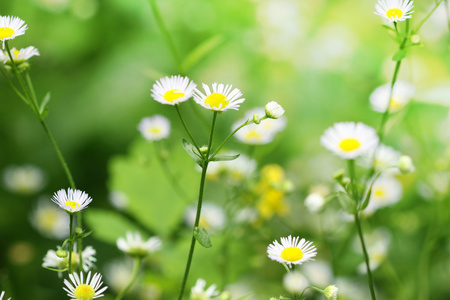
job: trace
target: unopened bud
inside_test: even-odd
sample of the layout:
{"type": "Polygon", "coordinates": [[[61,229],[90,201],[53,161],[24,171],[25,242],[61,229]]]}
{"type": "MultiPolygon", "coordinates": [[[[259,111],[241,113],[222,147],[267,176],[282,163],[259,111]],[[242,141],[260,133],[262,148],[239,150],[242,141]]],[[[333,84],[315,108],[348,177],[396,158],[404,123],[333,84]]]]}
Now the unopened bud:
{"type": "Polygon", "coordinates": [[[272,102],[267,103],[265,107],[265,112],[267,117],[273,119],[277,119],[281,117],[284,113],[285,111],[281,105],[274,101],[270,101],[272,102]]]}
{"type": "Polygon", "coordinates": [[[412,158],[406,155],[402,155],[399,159],[397,165],[399,169],[402,174],[407,174],[413,172],[415,169],[412,159],[412,158]]]}
{"type": "Polygon", "coordinates": [[[254,114],[253,117],[253,122],[256,124],[260,124],[261,120],[259,115],[258,114],[254,114]]]}
{"type": "Polygon", "coordinates": [[[414,44],[419,44],[421,40],[420,36],[417,34],[415,34],[411,36],[411,42],[414,44]]]}
{"type": "Polygon", "coordinates": [[[334,177],[332,178],[339,182],[341,181],[345,173],[345,170],[344,169],[340,169],[338,170],[334,173],[332,177],[334,177]]]}
{"type": "Polygon", "coordinates": [[[56,255],[60,258],[66,258],[68,255],[68,251],[67,251],[63,249],[59,249],[56,251],[56,255]]]}
{"type": "Polygon", "coordinates": [[[208,151],[208,147],[207,146],[203,146],[199,148],[200,151],[202,155],[206,155],[208,151]]]}
{"type": "Polygon", "coordinates": [[[350,183],[351,181],[352,180],[348,177],[343,177],[340,182],[344,185],[346,185],[350,183]]]}
{"type": "Polygon", "coordinates": [[[218,299],[221,300],[230,300],[231,298],[231,294],[229,292],[225,291],[226,292],[223,292],[220,294],[218,299]]]}
{"type": "Polygon", "coordinates": [[[76,227],[75,230],[75,234],[79,236],[83,234],[83,229],[79,227],[76,227]]]}
{"type": "Polygon", "coordinates": [[[323,292],[323,294],[326,300],[335,300],[337,299],[338,289],[335,285],[331,285],[327,287],[326,288],[323,292]]]}

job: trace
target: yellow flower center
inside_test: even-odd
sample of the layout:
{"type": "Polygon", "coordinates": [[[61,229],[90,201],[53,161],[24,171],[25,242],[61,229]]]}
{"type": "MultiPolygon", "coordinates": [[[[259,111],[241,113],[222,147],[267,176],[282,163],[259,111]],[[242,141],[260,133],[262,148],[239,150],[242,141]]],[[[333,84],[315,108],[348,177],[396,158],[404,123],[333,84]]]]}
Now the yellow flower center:
{"type": "Polygon", "coordinates": [[[361,145],[358,140],[357,140],[353,138],[348,138],[343,140],[342,140],[339,145],[340,148],[345,151],[352,151],[359,148],[361,145]]]}
{"type": "Polygon", "coordinates": [[[211,108],[219,108],[220,104],[222,104],[221,108],[222,108],[226,107],[229,103],[224,95],[219,93],[212,93],[205,99],[205,103],[210,105],[211,108]]]}
{"type": "Polygon", "coordinates": [[[401,18],[403,14],[402,10],[401,10],[397,8],[392,8],[390,9],[386,12],[386,16],[391,19],[395,19],[395,17],[401,18]]]}
{"type": "Polygon", "coordinates": [[[155,127],[151,127],[153,128],[148,128],[147,132],[150,134],[160,134],[161,132],[161,128],[155,127]]]}
{"type": "Polygon", "coordinates": [[[299,248],[295,247],[291,247],[284,249],[281,254],[281,258],[282,258],[287,261],[294,262],[299,260],[303,257],[303,253],[299,248]]]}
{"type": "Polygon", "coordinates": [[[185,95],[181,90],[177,89],[173,89],[168,91],[164,94],[164,99],[169,102],[172,103],[176,100],[180,98],[185,96],[185,95]]]}
{"type": "Polygon", "coordinates": [[[399,110],[404,107],[404,103],[399,102],[392,98],[389,103],[389,111],[393,111],[394,112],[399,110]]]}
{"type": "Polygon", "coordinates": [[[90,285],[82,284],[75,289],[74,294],[75,298],[82,300],[92,300],[95,295],[95,291],[90,285]]]}
{"type": "Polygon", "coordinates": [[[374,189],[374,195],[380,197],[384,196],[385,193],[384,190],[380,189],[376,189],[375,191],[374,189]]]}
{"type": "Polygon", "coordinates": [[[13,35],[15,31],[13,29],[6,27],[1,27],[0,30],[0,40],[7,39],[5,38],[9,38],[13,35]]]}
{"type": "Polygon", "coordinates": [[[247,141],[255,140],[256,139],[260,139],[261,137],[260,133],[259,133],[256,131],[249,131],[246,135],[246,137],[245,135],[247,141]]]}
{"type": "Polygon", "coordinates": [[[13,58],[17,59],[18,55],[20,54],[20,50],[13,50],[13,58]]]}
{"type": "Polygon", "coordinates": [[[65,204],[67,206],[69,206],[74,209],[78,207],[80,205],[75,201],[66,201],[65,204]]]}

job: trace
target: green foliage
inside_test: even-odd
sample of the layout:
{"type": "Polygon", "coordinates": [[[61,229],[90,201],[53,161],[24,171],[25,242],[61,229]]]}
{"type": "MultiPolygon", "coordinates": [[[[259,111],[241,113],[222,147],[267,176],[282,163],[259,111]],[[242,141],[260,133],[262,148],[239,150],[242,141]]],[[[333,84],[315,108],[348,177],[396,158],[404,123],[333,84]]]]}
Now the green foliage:
{"type": "Polygon", "coordinates": [[[212,244],[208,233],[206,229],[197,227],[194,231],[194,235],[195,239],[199,242],[199,244],[206,248],[208,248],[212,247],[212,244]]]}

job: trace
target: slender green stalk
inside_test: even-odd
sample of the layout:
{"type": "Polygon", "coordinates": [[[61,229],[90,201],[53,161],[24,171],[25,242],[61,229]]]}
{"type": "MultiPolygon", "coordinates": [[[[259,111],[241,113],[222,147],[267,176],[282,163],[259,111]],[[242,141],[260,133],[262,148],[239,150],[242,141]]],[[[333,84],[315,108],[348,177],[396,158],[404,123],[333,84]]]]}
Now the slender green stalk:
{"type": "Polygon", "coordinates": [[[417,33],[424,24],[431,16],[438,7],[443,1],[444,0],[441,0],[437,2],[434,7],[426,17],[422,20],[414,31],[414,33],[417,33]]]}
{"type": "Polygon", "coordinates": [[[126,293],[131,287],[135,281],[138,276],[142,258],[140,257],[135,257],[134,260],[133,272],[130,280],[126,286],[122,289],[115,299],[116,300],[121,300],[126,293]]]}
{"type": "Polygon", "coordinates": [[[211,154],[210,160],[214,158],[222,148],[235,133],[243,127],[247,125],[252,123],[252,121],[248,120],[234,130],[219,146],[212,155],[211,154]]]}
{"type": "Polygon", "coordinates": [[[179,295],[178,300],[182,300],[184,292],[188,277],[193,256],[195,248],[196,240],[194,234],[195,230],[198,228],[200,219],[204,191],[206,175],[209,159],[210,149],[211,149],[214,132],[217,115],[218,111],[214,111],[211,129],[210,135],[209,142],[206,155],[203,158],[203,162],[202,171],[199,190],[199,194],[197,208],[196,216],[194,225],[190,248],[188,257],[185,272],[183,278],[182,284],[179,295]]]}
{"type": "Polygon", "coordinates": [[[355,223],[357,227],[358,233],[360,240],[364,256],[367,271],[368,277],[368,281],[372,300],[376,300],[375,292],[374,287],[372,273],[370,267],[370,262],[369,258],[364,239],[361,226],[359,217],[359,213],[357,212],[358,213],[354,214],[355,223]]]}
{"type": "Polygon", "coordinates": [[[73,243],[73,214],[68,214],[70,215],[69,228],[69,253],[68,266],[68,270],[69,274],[72,273],[72,261],[73,243]]]}
{"type": "Polygon", "coordinates": [[[179,118],[186,132],[190,138],[194,146],[195,146],[199,153],[200,153],[200,149],[192,135],[186,125],[183,119],[178,105],[175,105],[176,110],[179,118]]]}
{"type": "Polygon", "coordinates": [[[162,17],[156,4],[155,0],[149,0],[149,3],[151,7],[156,21],[158,25],[158,26],[162,32],[166,42],[171,52],[176,65],[178,70],[181,72],[181,60],[177,50],[174,42],[170,34],[170,33],[165,25],[162,17]]]}
{"type": "Polygon", "coordinates": [[[0,69],[4,77],[13,90],[19,97],[21,99],[25,102],[25,104],[29,105],[28,100],[15,86],[12,82],[8,75],[7,74],[3,65],[1,63],[0,65],[0,69]]]}
{"type": "Polygon", "coordinates": [[[356,184],[355,167],[355,160],[353,159],[348,159],[347,162],[348,169],[351,182],[351,186],[352,198],[356,201],[358,201],[358,193],[356,184]]]}

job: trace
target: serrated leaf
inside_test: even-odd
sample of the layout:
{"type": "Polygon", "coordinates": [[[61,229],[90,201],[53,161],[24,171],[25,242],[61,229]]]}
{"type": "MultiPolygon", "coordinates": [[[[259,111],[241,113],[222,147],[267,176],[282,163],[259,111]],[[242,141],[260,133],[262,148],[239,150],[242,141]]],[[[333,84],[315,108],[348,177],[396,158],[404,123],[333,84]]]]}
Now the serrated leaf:
{"type": "Polygon", "coordinates": [[[48,112],[48,107],[47,107],[49,102],[51,98],[51,96],[50,92],[48,92],[43,99],[40,105],[39,112],[42,118],[46,117],[45,116],[48,112]]]}
{"type": "Polygon", "coordinates": [[[181,65],[181,69],[186,72],[196,65],[198,63],[206,56],[219,46],[219,45],[223,43],[224,39],[223,35],[217,35],[208,39],[200,44],[194,49],[189,53],[181,65]]]}
{"type": "Polygon", "coordinates": [[[212,247],[212,245],[208,232],[205,230],[207,229],[197,227],[194,231],[194,236],[195,238],[203,247],[208,248],[212,247]]]}
{"type": "Polygon", "coordinates": [[[235,159],[239,157],[240,155],[241,154],[237,154],[235,155],[217,155],[213,157],[210,161],[230,161],[235,159]]]}
{"type": "Polygon", "coordinates": [[[404,50],[400,50],[398,51],[393,55],[392,60],[395,61],[400,61],[404,58],[406,57],[407,52],[404,50]]]}
{"type": "Polygon", "coordinates": [[[356,203],[354,199],[350,197],[347,193],[341,192],[337,192],[337,197],[343,209],[347,212],[351,214],[355,214],[357,212],[356,203]]]}
{"type": "Polygon", "coordinates": [[[200,167],[203,167],[203,159],[201,155],[195,147],[195,146],[188,142],[187,140],[183,139],[182,142],[183,147],[188,154],[200,167]]]}

